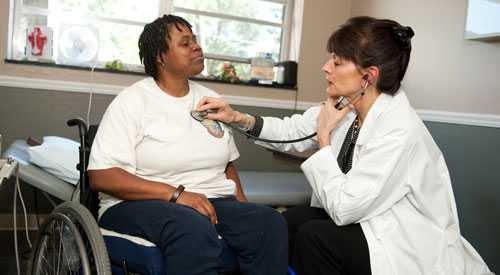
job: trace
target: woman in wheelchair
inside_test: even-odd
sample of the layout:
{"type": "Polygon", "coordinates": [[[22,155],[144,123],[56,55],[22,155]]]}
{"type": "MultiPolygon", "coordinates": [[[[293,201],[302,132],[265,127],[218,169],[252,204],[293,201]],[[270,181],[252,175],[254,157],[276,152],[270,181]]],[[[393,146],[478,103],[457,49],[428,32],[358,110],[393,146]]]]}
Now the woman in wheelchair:
{"type": "Polygon", "coordinates": [[[233,161],[239,157],[231,132],[226,126],[207,120],[197,121],[189,114],[203,96],[219,96],[213,91],[187,79],[202,72],[204,65],[204,56],[189,23],[182,18],[172,15],[165,15],[145,26],[139,40],[139,55],[149,77],[126,88],[110,104],[103,117],[93,144],[89,161],[88,172],[92,189],[100,192],[99,224],[103,228],[121,233],[141,237],[154,243],[161,249],[168,275],[217,274],[221,271],[221,256],[224,242],[236,255],[241,274],[272,275],[287,274],[288,238],[284,219],[278,212],[269,207],[246,202],[233,161]]]}

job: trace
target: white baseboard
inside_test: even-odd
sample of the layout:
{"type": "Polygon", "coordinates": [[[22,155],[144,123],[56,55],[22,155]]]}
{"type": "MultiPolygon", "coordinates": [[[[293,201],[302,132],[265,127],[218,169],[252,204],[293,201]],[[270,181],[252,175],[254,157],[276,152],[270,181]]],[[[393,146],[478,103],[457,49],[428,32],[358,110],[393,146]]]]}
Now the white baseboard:
{"type": "MultiPolygon", "coordinates": [[[[13,222],[13,215],[11,214],[0,214],[0,231],[4,231],[6,230],[11,231],[14,229],[13,222]]],[[[28,226],[28,230],[37,230],[38,226],[35,214],[28,214],[27,218],[28,226]]],[[[22,214],[17,214],[17,230],[24,230],[25,228],[25,224],[24,215],[22,214]]],[[[42,215],[38,215],[38,218],[41,225],[48,216],[48,214],[40,214],[42,215]]]]}
{"type": "MultiPolygon", "coordinates": [[[[116,95],[125,87],[123,86],[100,84],[93,84],[77,82],[20,77],[0,75],[0,86],[11,87],[26,88],[38,90],[44,90],[87,93],[92,91],[96,94],[116,95]]],[[[425,122],[426,121],[477,126],[500,128],[500,115],[453,112],[438,111],[430,110],[417,110],[417,112],[425,122]]],[[[298,110],[304,110],[319,103],[313,102],[300,101],[296,103],[292,100],[285,100],[267,99],[251,97],[226,95],[225,97],[231,105],[232,104],[247,106],[260,107],[283,109],[293,109],[295,105],[298,110]]]]}

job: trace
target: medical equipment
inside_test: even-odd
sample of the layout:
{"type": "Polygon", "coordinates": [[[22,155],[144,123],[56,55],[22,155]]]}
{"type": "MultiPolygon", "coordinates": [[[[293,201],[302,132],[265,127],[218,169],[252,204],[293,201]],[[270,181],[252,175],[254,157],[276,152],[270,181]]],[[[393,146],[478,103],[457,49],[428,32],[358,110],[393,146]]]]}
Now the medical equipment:
{"type": "Polygon", "coordinates": [[[111,275],[111,270],[106,247],[98,226],[92,214],[82,205],[76,202],[70,201],[57,206],[43,223],[39,231],[39,235],[28,268],[28,274],[32,275],[37,274],[55,274],[54,270],[60,274],[82,274],[111,275]]]}
{"type": "MultiPolygon", "coordinates": [[[[256,136],[250,134],[246,131],[235,125],[230,123],[226,123],[222,122],[231,128],[241,133],[247,137],[255,140],[270,143],[291,143],[300,142],[312,138],[318,134],[316,132],[301,138],[290,140],[275,140],[260,138],[256,136]]],[[[347,105],[352,104],[355,100],[364,95],[369,83],[368,79],[369,75],[366,74],[361,78],[366,81],[364,87],[358,91],[356,95],[350,100],[346,97],[340,97],[337,102],[334,106],[337,110],[341,110],[347,106],[347,105]]],[[[209,113],[214,113],[214,110],[209,109],[204,111],[200,111],[192,110],[190,113],[192,117],[196,120],[200,122],[206,127],[203,122],[210,121],[217,122],[206,118],[209,113]]]]}
{"type": "Polygon", "coordinates": [[[16,173],[16,179],[14,192],[13,207],[14,243],[17,274],[20,274],[20,265],[18,249],[17,228],[17,194],[19,193],[24,213],[26,229],[25,231],[28,244],[31,249],[31,243],[27,229],[27,216],[26,207],[21,192],[19,183],[18,166],[18,162],[11,157],[7,157],[7,159],[0,159],[0,185],[2,184],[4,179],[9,179],[15,170],[16,173]]]}
{"type": "Polygon", "coordinates": [[[355,101],[359,97],[364,95],[364,89],[362,90],[360,90],[356,96],[351,100],[350,100],[346,97],[340,97],[334,107],[338,110],[342,110],[344,108],[348,105],[355,101]]]}
{"type": "Polygon", "coordinates": [[[223,136],[224,133],[219,121],[212,120],[208,119],[206,119],[206,113],[193,111],[192,110],[191,115],[194,119],[198,121],[206,128],[207,128],[208,132],[214,136],[219,138],[223,136]]]}
{"type": "MultiPolygon", "coordinates": [[[[346,97],[343,96],[339,98],[337,102],[334,107],[338,110],[341,110],[350,104],[353,104],[357,98],[364,95],[367,88],[369,84],[368,77],[369,79],[369,75],[368,74],[364,74],[366,75],[363,75],[362,79],[365,80],[365,84],[363,88],[358,91],[354,97],[350,100],[346,97]]],[[[335,82],[332,82],[332,83],[336,88],[338,90],[337,85],[336,87],[335,82]]]]}
{"type": "MultiPolygon", "coordinates": [[[[103,234],[103,240],[106,245],[113,274],[122,274],[130,271],[130,274],[135,274],[154,275],[165,274],[166,270],[165,262],[161,250],[155,245],[149,242],[143,244],[144,239],[123,234],[110,234],[101,230],[103,234]],[[135,242],[139,239],[139,243],[135,242]]],[[[91,125],[88,127],[84,120],[80,118],[72,119],[67,122],[67,126],[77,126],[81,143],[80,146],[80,160],[78,166],[80,173],[80,203],[86,206],[94,216],[90,219],[96,220],[99,206],[98,193],[91,189],[88,175],[86,171],[89,157],[93,141],[98,129],[98,125],[91,125]]],[[[238,264],[236,256],[232,251],[225,241],[221,240],[222,252],[219,272],[222,274],[231,274],[238,269],[238,264]]]]}
{"type": "MultiPolygon", "coordinates": [[[[260,138],[253,135],[252,135],[231,123],[226,123],[222,122],[231,128],[241,133],[249,138],[260,141],[271,143],[291,143],[303,141],[311,138],[315,136],[318,133],[314,133],[310,135],[298,139],[288,140],[273,140],[260,138]]],[[[194,110],[190,112],[190,113],[193,118],[203,124],[203,121],[213,121],[208,119],[206,117],[208,114],[213,112],[213,110],[208,110],[199,112],[195,110],[194,110]]],[[[220,122],[218,121],[214,121],[215,122],[220,122]]]]}
{"type": "Polygon", "coordinates": [[[17,166],[17,161],[11,158],[6,158],[8,159],[0,159],[0,185],[1,185],[4,179],[8,179],[13,173],[15,170],[17,166]]]}
{"type": "MultiPolygon", "coordinates": [[[[260,141],[271,143],[291,143],[300,142],[312,138],[318,134],[316,132],[301,138],[290,140],[275,140],[260,138],[256,136],[250,134],[234,124],[222,122],[231,128],[239,132],[247,137],[255,140],[260,141]]],[[[342,110],[346,106],[352,102],[359,97],[363,95],[366,88],[366,85],[351,101],[345,97],[341,97],[337,102],[334,107],[338,110],[342,110]]],[[[213,121],[206,118],[207,114],[215,112],[210,109],[205,111],[200,111],[192,110],[190,113],[193,118],[198,121],[204,125],[203,121],[213,121]]]]}

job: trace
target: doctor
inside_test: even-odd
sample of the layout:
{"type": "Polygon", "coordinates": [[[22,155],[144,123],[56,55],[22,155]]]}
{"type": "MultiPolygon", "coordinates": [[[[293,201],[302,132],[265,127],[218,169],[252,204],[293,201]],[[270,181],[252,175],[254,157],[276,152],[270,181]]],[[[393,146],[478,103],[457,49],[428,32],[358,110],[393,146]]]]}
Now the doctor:
{"type": "Polygon", "coordinates": [[[492,274],[475,249],[461,236],[455,201],[448,171],[444,158],[422,121],[411,106],[405,93],[400,87],[409,62],[413,32],[411,28],[402,26],[395,21],[368,17],[356,17],[349,20],[330,36],[327,47],[332,56],[322,68],[328,83],[327,98],[319,107],[310,108],[302,115],[295,115],[283,119],[253,116],[235,111],[225,102],[216,98],[204,98],[198,106],[198,110],[217,109],[217,113],[209,114],[208,118],[238,124],[261,138],[286,140],[300,138],[317,130],[317,137],[300,143],[290,144],[265,144],[281,151],[302,151],[313,148],[320,149],[300,165],[313,190],[311,205],[295,207],[284,213],[289,229],[291,256],[291,265],[299,275],[346,274],[492,274]],[[339,97],[347,97],[349,104],[340,111],[334,107],[339,97]]]}

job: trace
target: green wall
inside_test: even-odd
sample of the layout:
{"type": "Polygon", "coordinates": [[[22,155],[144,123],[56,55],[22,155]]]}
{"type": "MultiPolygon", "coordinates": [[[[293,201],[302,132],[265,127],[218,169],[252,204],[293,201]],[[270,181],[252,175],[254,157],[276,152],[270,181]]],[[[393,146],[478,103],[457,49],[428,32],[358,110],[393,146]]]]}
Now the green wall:
{"type": "MultiPolygon", "coordinates": [[[[493,271],[500,273],[500,255],[498,251],[500,244],[500,164],[500,128],[495,128],[425,122],[445,157],[450,171],[459,212],[462,233],[467,239],[480,253],[493,271]]],[[[85,117],[88,101],[88,94],[0,87],[0,132],[4,137],[4,148],[14,140],[31,136],[39,139],[47,135],[57,135],[77,139],[76,129],[67,127],[65,123],[67,119],[74,117],[85,117]]],[[[300,161],[275,155],[271,152],[254,144],[241,135],[236,135],[236,141],[242,157],[235,164],[241,170],[274,171],[300,171],[300,161]]],[[[105,109],[114,96],[94,95],[91,120],[95,123],[99,121],[105,109]]],[[[0,187],[0,214],[12,212],[12,183],[8,182],[0,187]]],[[[234,106],[237,110],[268,116],[280,116],[293,114],[293,110],[287,110],[241,106],[234,106]]],[[[33,210],[33,196],[29,186],[25,186],[28,208],[33,210]]]]}

